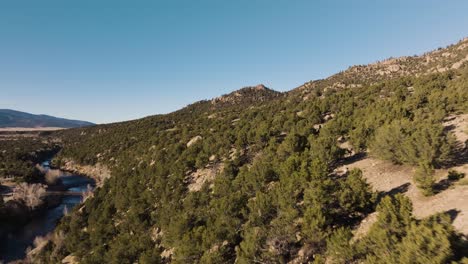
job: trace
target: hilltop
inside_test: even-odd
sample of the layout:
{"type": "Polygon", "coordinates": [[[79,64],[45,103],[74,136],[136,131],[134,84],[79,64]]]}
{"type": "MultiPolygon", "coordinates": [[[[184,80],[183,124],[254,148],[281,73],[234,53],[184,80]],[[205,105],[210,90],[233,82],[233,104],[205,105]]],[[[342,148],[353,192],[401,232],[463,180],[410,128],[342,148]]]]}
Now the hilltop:
{"type": "Polygon", "coordinates": [[[419,76],[437,73],[443,73],[452,70],[456,70],[463,66],[468,60],[468,37],[455,44],[419,55],[391,58],[366,65],[356,65],[322,80],[318,80],[310,81],[290,91],[292,93],[299,93],[305,96],[318,93],[322,93],[340,89],[344,89],[360,87],[385,80],[389,80],[409,76],[419,76]]]}
{"type": "Polygon", "coordinates": [[[262,84],[256,85],[258,86],[245,87],[226,95],[221,96],[210,100],[211,104],[215,105],[215,106],[219,105],[232,104],[249,104],[255,102],[263,102],[268,101],[274,98],[281,96],[281,93],[268,88],[262,84]]]}

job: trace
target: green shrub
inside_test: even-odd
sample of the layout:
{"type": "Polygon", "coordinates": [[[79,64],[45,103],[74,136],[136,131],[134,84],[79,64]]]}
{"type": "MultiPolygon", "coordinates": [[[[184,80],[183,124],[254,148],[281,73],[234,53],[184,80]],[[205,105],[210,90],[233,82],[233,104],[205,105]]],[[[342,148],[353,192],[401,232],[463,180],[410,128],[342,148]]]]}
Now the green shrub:
{"type": "Polygon", "coordinates": [[[434,169],[430,163],[426,162],[421,162],[418,167],[415,173],[414,177],[414,181],[415,181],[417,186],[425,196],[430,196],[434,194],[434,183],[435,185],[434,176],[434,169]]]}
{"type": "Polygon", "coordinates": [[[457,171],[455,170],[449,170],[448,173],[448,180],[453,181],[457,181],[463,178],[464,178],[465,174],[457,171]]]}

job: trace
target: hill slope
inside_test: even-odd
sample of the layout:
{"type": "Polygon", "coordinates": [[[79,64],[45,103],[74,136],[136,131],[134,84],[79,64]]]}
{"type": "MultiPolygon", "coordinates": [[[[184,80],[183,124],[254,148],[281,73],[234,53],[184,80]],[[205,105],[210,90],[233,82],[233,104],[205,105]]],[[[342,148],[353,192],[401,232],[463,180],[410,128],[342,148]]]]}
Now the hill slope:
{"type": "MultiPolygon", "coordinates": [[[[467,242],[452,225],[457,216],[445,206],[434,215],[415,213],[403,187],[380,188],[375,182],[392,182],[392,174],[367,168],[348,170],[347,166],[358,167],[355,161],[367,156],[404,167],[402,179],[412,179],[411,196],[441,198],[447,190],[442,188],[433,172],[445,173],[447,169],[463,167],[466,162],[466,145],[456,140],[451,130],[444,126],[448,117],[468,113],[468,67],[464,59],[468,53],[468,40],[421,56],[404,59],[394,59],[371,65],[354,67],[323,80],[311,82],[287,93],[277,93],[262,86],[246,88],[217,99],[199,102],[170,114],[153,116],[133,121],[57,132],[55,136],[60,137],[64,147],[54,162],[59,166],[79,171],[90,166],[109,169],[112,175],[82,206],[63,219],[56,233],[42,252],[36,252],[33,257],[46,263],[61,262],[64,257],[77,259],[82,263],[309,263],[448,263],[468,257],[467,242]],[[365,233],[355,237],[359,225],[371,215],[376,217],[365,233]]],[[[459,184],[454,180],[449,185],[465,192],[467,186],[459,184]]]]}
{"type": "Polygon", "coordinates": [[[15,127],[29,128],[52,127],[68,128],[79,127],[94,125],[93,123],[89,122],[76,120],[72,120],[45,115],[36,115],[28,113],[7,109],[0,109],[0,128],[15,127]]]}

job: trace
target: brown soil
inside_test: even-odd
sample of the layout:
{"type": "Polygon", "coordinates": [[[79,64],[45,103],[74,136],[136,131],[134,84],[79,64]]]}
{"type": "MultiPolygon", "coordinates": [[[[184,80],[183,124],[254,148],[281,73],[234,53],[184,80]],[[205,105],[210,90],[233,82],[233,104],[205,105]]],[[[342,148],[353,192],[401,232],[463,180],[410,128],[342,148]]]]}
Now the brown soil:
{"type": "MultiPolygon", "coordinates": [[[[413,212],[415,217],[422,218],[429,216],[436,213],[445,212],[449,213],[452,217],[454,227],[459,231],[468,235],[468,185],[464,183],[465,179],[458,182],[451,182],[447,180],[448,170],[452,169],[465,174],[466,179],[468,176],[468,157],[466,157],[466,151],[460,151],[462,157],[457,157],[460,163],[450,168],[436,170],[435,176],[438,188],[438,193],[430,197],[426,197],[422,195],[412,180],[415,168],[410,166],[398,165],[368,157],[355,161],[338,169],[338,171],[346,171],[353,168],[361,168],[363,175],[372,186],[374,190],[387,194],[403,193],[413,201],[413,212]]],[[[468,137],[467,131],[468,125],[468,114],[449,117],[448,120],[444,125],[453,132],[459,142],[464,144],[468,137]]],[[[373,221],[376,216],[371,215],[371,219],[366,219],[356,231],[356,234],[362,234],[369,227],[368,223],[373,221]]]]}
{"type": "MultiPolygon", "coordinates": [[[[404,166],[394,165],[388,162],[379,160],[372,158],[366,158],[346,166],[348,169],[359,168],[363,171],[363,175],[376,191],[382,192],[389,194],[403,193],[409,197],[413,203],[413,210],[415,217],[422,218],[440,212],[449,212],[454,218],[454,225],[456,229],[468,235],[468,185],[462,185],[455,183],[439,193],[430,197],[424,197],[419,191],[411,179],[415,169],[409,166],[404,166]]],[[[448,172],[447,168],[442,170],[437,170],[436,175],[440,182],[446,178],[448,172]]],[[[468,164],[451,168],[468,175],[468,164]]]]}

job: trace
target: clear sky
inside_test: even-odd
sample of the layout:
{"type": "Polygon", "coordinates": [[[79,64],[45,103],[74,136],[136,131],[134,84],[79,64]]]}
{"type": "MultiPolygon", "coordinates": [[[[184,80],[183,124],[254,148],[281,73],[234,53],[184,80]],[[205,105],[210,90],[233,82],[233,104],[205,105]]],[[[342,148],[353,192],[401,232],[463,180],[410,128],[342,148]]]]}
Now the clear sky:
{"type": "Polygon", "coordinates": [[[0,4],[0,107],[90,121],[100,123],[133,119],[154,114],[171,112],[197,100],[215,97],[246,86],[262,83],[273,89],[283,91],[292,89],[307,81],[326,77],[355,64],[365,64],[393,56],[414,55],[453,43],[468,35],[468,1],[464,0],[391,0],[385,1],[367,0],[318,1],[282,0],[154,0],[150,1],[88,0],[2,0],[0,4]]]}

